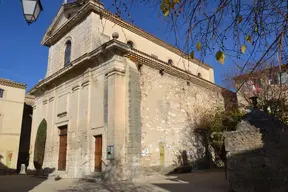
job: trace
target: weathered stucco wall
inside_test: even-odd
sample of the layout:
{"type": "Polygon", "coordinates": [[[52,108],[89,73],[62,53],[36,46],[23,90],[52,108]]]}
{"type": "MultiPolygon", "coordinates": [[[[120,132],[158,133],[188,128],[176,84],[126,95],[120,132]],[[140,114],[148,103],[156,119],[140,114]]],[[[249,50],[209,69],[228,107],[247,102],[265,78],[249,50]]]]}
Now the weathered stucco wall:
{"type": "Polygon", "coordinates": [[[16,169],[18,156],[19,145],[21,129],[22,116],[23,112],[25,93],[25,88],[18,88],[7,86],[0,84],[0,88],[4,90],[4,94],[3,98],[0,98],[0,169],[5,168],[16,169]],[[12,154],[11,160],[9,159],[8,154],[12,154]]]}
{"type": "Polygon", "coordinates": [[[221,94],[196,85],[192,83],[189,86],[185,80],[167,74],[161,75],[158,70],[155,70],[145,66],[141,67],[141,121],[142,125],[141,129],[142,157],[141,164],[143,167],[164,165],[165,166],[169,166],[178,163],[178,157],[185,150],[190,161],[195,161],[201,159],[204,154],[204,148],[195,137],[193,133],[195,124],[200,116],[205,112],[212,110],[216,107],[224,107],[223,98],[221,94]],[[160,156],[159,143],[164,144],[164,162],[161,162],[160,156]]]}

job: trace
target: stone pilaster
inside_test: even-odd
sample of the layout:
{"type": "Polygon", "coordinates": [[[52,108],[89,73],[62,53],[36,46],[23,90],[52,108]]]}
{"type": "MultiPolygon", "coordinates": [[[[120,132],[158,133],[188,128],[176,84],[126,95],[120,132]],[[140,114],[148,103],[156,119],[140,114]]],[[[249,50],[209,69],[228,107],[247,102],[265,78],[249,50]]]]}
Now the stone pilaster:
{"type": "MultiPolygon", "coordinates": [[[[125,175],[123,173],[123,165],[125,162],[125,152],[126,118],[126,105],[125,101],[126,97],[125,74],[125,65],[114,58],[110,64],[109,63],[110,67],[106,74],[106,89],[107,93],[106,98],[107,100],[106,105],[105,116],[107,116],[105,121],[107,122],[107,145],[114,145],[114,159],[110,161],[108,166],[105,172],[106,176],[110,177],[114,177],[118,179],[121,178],[125,179],[125,175]]],[[[106,145],[102,147],[107,147],[106,145]]]]}
{"type": "Polygon", "coordinates": [[[141,104],[140,91],[141,93],[140,86],[140,74],[134,64],[133,62],[129,67],[127,78],[128,78],[127,84],[128,90],[128,95],[127,99],[128,107],[128,119],[127,142],[127,154],[126,171],[129,178],[127,178],[131,180],[135,178],[141,174],[140,164],[141,154],[141,104]]]}

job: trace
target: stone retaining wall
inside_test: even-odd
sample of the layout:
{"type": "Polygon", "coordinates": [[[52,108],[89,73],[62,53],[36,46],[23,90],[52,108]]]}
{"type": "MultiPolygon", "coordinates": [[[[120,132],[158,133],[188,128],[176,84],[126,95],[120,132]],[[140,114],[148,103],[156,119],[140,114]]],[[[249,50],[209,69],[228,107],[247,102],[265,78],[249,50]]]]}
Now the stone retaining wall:
{"type": "Polygon", "coordinates": [[[271,117],[259,110],[257,110],[246,116],[243,121],[238,124],[236,131],[225,133],[225,148],[227,152],[227,175],[231,188],[236,192],[267,192],[286,192],[288,189],[288,140],[287,129],[282,133],[283,123],[278,120],[271,117]]]}

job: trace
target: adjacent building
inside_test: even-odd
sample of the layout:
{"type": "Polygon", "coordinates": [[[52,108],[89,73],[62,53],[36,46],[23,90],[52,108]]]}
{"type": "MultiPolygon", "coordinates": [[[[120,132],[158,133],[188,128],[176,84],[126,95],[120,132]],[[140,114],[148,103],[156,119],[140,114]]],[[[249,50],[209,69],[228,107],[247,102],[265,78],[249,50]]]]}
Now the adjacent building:
{"type": "Polygon", "coordinates": [[[2,172],[11,169],[16,171],[17,165],[20,139],[22,118],[26,87],[26,85],[9,80],[0,78],[0,172],[2,172]]]}
{"type": "MultiPolygon", "coordinates": [[[[192,133],[196,122],[203,113],[216,107],[228,107],[229,100],[228,95],[234,94],[214,84],[214,71],[212,67],[195,59],[190,59],[187,54],[115,15],[105,9],[102,3],[96,0],[86,0],[63,4],[43,38],[41,43],[49,48],[47,72],[45,78],[34,86],[29,93],[35,96],[35,104],[33,108],[33,117],[31,143],[31,151],[33,151],[38,126],[44,118],[47,122],[47,135],[43,168],[55,169],[54,173],[62,177],[81,177],[97,172],[102,172],[108,176],[124,179],[130,179],[140,175],[147,174],[177,165],[184,151],[189,161],[196,161],[205,155],[205,149],[197,138],[192,133]]],[[[33,169],[33,153],[30,157],[29,169],[33,169]]]]}
{"type": "Polygon", "coordinates": [[[258,99],[259,105],[269,112],[273,114],[280,112],[282,107],[286,111],[288,103],[287,104],[288,84],[288,65],[283,65],[281,66],[273,66],[263,69],[252,72],[254,73],[249,73],[241,75],[234,77],[235,86],[239,90],[237,94],[239,105],[240,108],[244,109],[249,110],[251,101],[250,98],[257,95],[258,99]]]}

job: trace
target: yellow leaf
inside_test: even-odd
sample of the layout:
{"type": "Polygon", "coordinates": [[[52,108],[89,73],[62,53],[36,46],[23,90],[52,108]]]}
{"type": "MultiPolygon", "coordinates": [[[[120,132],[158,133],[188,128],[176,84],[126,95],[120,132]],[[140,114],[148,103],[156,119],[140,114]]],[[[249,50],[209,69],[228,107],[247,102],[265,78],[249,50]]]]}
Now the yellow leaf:
{"type": "Polygon", "coordinates": [[[245,44],[244,43],[241,47],[241,52],[244,54],[246,52],[246,48],[247,48],[245,44]]]}
{"type": "Polygon", "coordinates": [[[215,56],[217,61],[222,64],[224,64],[225,59],[225,55],[222,51],[218,51],[216,54],[216,56],[215,56]]]}
{"type": "Polygon", "coordinates": [[[172,10],[174,8],[175,4],[180,3],[180,0],[173,0],[171,6],[172,10]]]}
{"type": "Polygon", "coordinates": [[[194,52],[193,50],[190,54],[190,58],[193,59],[194,59],[194,52]]]}
{"type": "Polygon", "coordinates": [[[163,13],[166,18],[168,16],[170,11],[166,9],[163,13]]]}
{"type": "Polygon", "coordinates": [[[201,43],[199,41],[196,45],[197,50],[200,51],[201,49],[201,43]]]}
{"type": "Polygon", "coordinates": [[[247,35],[246,37],[246,41],[250,43],[252,42],[252,39],[250,35],[247,35]]]}
{"type": "Polygon", "coordinates": [[[237,19],[238,23],[241,23],[243,19],[243,18],[240,14],[237,19]]]}
{"type": "Polygon", "coordinates": [[[166,18],[168,16],[171,8],[171,4],[170,0],[163,0],[160,6],[160,8],[166,18]]]}

